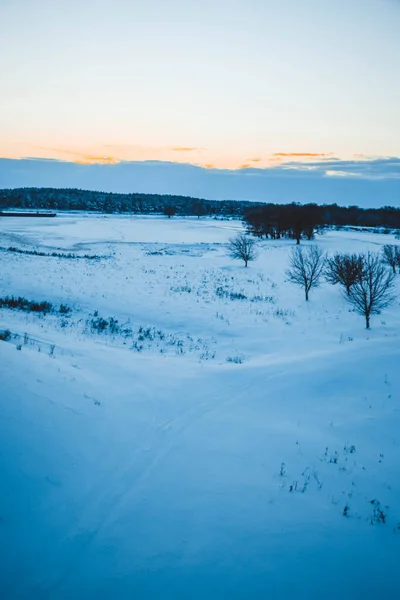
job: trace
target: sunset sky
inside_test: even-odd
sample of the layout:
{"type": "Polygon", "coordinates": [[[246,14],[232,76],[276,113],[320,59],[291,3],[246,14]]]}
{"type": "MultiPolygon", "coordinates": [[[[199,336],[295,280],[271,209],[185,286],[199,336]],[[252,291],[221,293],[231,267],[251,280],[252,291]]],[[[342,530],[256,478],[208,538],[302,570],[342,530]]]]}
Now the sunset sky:
{"type": "Polygon", "coordinates": [[[363,160],[367,157],[400,157],[400,0],[197,0],[110,0],[0,0],[1,65],[0,158],[43,157],[83,163],[158,160],[229,169],[274,166],[286,161],[363,160]]]}

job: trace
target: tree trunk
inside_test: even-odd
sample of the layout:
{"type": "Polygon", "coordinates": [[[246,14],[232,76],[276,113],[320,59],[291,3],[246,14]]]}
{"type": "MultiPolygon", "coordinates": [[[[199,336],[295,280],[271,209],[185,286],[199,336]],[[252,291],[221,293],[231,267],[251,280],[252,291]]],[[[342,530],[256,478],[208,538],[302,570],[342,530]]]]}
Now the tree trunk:
{"type": "Polygon", "coordinates": [[[366,329],[370,329],[370,316],[368,313],[366,316],[365,314],[366,322],[366,329]]]}
{"type": "Polygon", "coordinates": [[[305,296],[307,302],[309,299],[309,292],[307,288],[305,290],[305,296]]]}
{"type": "Polygon", "coordinates": [[[296,243],[297,245],[300,244],[300,238],[296,238],[296,243]]]}
{"type": "Polygon", "coordinates": [[[247,263],[249,262],[246,260],[245,261],[245,267],[249,266],[248,265],[247,263]]]}

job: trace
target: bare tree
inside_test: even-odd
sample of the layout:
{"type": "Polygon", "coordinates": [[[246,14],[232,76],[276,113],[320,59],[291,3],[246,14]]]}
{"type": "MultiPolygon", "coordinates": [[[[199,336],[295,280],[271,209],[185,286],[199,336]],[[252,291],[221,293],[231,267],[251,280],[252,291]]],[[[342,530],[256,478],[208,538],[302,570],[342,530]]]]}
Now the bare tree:
{"type": "Polygon", "coordinates": [[[382,251],[382,263],[386,264],[392,268],[394,273],[396,273],[396,266],[400,266],[400,246],[387,244],[383,246],[382,251]]]}
{"type": "Polygon", "coordinates": [[[334,256],[327,259],[326,264],[325,276],[327,281],[333,285],[338,284],[342,285],[346,290],[347,294],[350,294],[351,287],[356,281],[361,274],[362,270],[362,255],[352,254],[344,254],[336,253],[334,256]]]}
{"type": "Polygon", "coordinates": [[[308,301],[310,290],[318,286],[324,271],[325,263],[325,256],[322,250],[317,245],[311,245],[304,248],[298,247],[293,248],[290,257],[289,268],[286,273],[290,281],[304,288],[306,301],[308,301]]]}
{"type": "Polygon", "coordinates": [[[247,267],[249,261],[253,261],[258,257],[258,253],[255,240],[244,234],[240,233],[235,237],[230,239],[228,244],[228,248],[229,254],[231,258],[243,260],[245,263],[245,267],[247,267]]]}
{"type": "Polygon", "coordinates": [[[381,261],[379,254],[369,252],[363,256],[363,267],[361,275],[351,287],[350,294],[346,297],[357,313],[365,317],[366,323],[366,328],[370,329],[370,316],[373,314],[378,314],[392,303],[395,298],[393,291],[393,287],[395,275],[393,271],[389,271],[381,261]]]}

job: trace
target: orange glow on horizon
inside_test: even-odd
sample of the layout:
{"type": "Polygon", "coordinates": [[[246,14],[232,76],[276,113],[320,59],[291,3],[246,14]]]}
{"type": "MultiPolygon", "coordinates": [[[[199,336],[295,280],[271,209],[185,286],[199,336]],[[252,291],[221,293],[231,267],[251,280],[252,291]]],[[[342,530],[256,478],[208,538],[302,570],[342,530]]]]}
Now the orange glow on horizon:
{"type": "Polygon", "coordinates": [[[177,152],[201,152],[206,149],[202,148],[192,147],[174,147],[173,146],[172,151],[177,152]]]}
{"type": "MultiPolygon", "coordinates": [[[[96,164],[113,165],[123,162],[132,162],[155,161],[190,164],[207,169],[222,169],[233,170],[253,168],[262,169],[275,167],[290,162],[296,162],[305,164],[309,162],[323,162],[334,156],[334,152],[254,152],[242,152],[238,149],[223,147],[213,149],[194,146],[149,146],[121,143],[98,144],[90,146],[55,145],[49,144],[34,144],[27,142],[0,142],[0,157],[14,159],[30,158],[35,159],[48,159],[72,162],[83,165],[92,165],[96,164]]],[[[353,153],[340,159],[349,159],[368,160],[367,155],[353,153]]]]}
{"type": "Polygon", "coordinates": [[[82,158],[74,160],[73,162],[77,164],[117,164],[122,161],[119,160],[121,159],[106,156],[106,157],[93,156],[89,155],[84,155],[82,158]]]}

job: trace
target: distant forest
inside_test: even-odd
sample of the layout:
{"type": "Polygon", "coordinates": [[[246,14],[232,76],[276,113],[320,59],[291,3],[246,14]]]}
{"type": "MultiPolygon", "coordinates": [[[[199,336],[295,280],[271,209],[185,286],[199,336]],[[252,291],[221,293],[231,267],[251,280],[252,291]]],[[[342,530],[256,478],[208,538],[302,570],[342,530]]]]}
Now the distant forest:
{"type": "Polygon", "coordinates": [[[373,209],[363,209],[356,206],[344,207],[336,205],[296,204],[279,205],[268,203],[257,203],[246,201],[218,200],[209,200],[184,196],[134,193],[130,194],[110,193],[73,189],[38,188],[0,189],[0,210],[9,209],[28,209],[56,211],[91,211],[107,213],[164,214],[169,218],[175,215],[186,216],[208,216],[241,218],[247,223],[249,228],[255,235],[276,238],[289,236],[298,239],[312,236],[316,228],[330,225],[337,226],[347,225],[383,228],[400,230],[400,208],[388,207],[373,209]]]}
{"type": "Polygon", "coordinates": [[[255,203],[235,201],[220,201],[208,200],[184,196],[132,193],[131,194],[111,193],[73,189],[37,188],[0,189],[0,209],[12,208],[83,211],[93,211],[107,213],[163,214],[171,217],[175,214],[183,216],[232,216],[239,217],[243,216],[245,209],[250,207],[255,203]]]}
{"type": "Polygon", "coordinates": [[[294,204],[278,205],[266,204],[262,206],[253,206],[244,210],[243,219],[246,223],[249,231],[258,237],[264,237],[274,239],[287,238],[296,239],[299,244],[301,239],[312,240],[316,230],[329,226],[345,226],[382,227],[386,233],[392,230],[400,231],[400,209],[389,207],[377,209],[362,209],[356,206],[342,207],[335,204],[331,205],[324,205],[308,204],[304,205],[294,204]]]}

